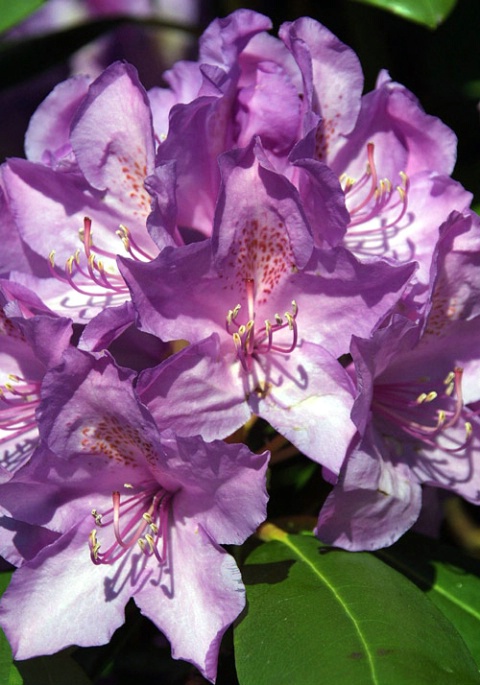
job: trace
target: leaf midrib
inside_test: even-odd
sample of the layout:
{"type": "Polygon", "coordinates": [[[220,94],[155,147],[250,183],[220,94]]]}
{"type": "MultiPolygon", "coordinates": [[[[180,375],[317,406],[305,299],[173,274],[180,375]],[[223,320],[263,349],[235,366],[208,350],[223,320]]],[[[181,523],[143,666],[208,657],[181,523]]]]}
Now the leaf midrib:
{"type": "Polygon", "coordinates": [[[309,567],[316,576],[320,579],[333,595],[353,625],[358,637],[364,648],[367,658],[371,673],[373,685],[379,685],[378,679],[372,652],[370,650],[369,645],[361,629],[359,622],[351,611],[348,606],[334,586],[330,583],[326,576],[303,554],[301,550],[292,543],[289,537],[286,537],[281,540],[285,545],[295,553],[299,559],[309,567]]]}

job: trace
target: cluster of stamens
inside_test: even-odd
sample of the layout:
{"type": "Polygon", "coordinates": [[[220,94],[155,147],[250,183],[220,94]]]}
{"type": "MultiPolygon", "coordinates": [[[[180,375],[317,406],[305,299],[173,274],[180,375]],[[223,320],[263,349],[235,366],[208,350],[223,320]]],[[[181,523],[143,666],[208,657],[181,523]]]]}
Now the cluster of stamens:
{"type": "MultiPolygon", "coordinates": [[[[89,296],[95,296],[99,294],[98,290],[92,291],[92,285],[113,293],[128,294],[128,289],[116,266],[116,261],[117,254],[103,249],[93,243],[92,220],[85,216],[83,228],[79,229],[79,238],[84,248],[79,248],[66,260],[64,270],[58,269],[55,263],[55,250],[50,251],[49,264],[50,271],[55,278],[67,284],[81,294],[89,296]],[[105,259],[109,261],[106,266],[105,259]]],[[[126,226],[120,225],[116,233],[128,255],[137,261],[150,261],[154,258],[139,246],[126,226]]]]}
{"type": "Polygon", "coordinates": [[[248,314],[249,318],[246,324],[239,324],[237,318],[242,307],[238,303],[233,309],[229,310],[226,319],[226,330],[232,337],[236,350],[236,354],[245,372],[250,372],[252,367],[252,360],[260,354],[264,354],[272,351],[289,354],[296,348],[298,340],[298,333],[296,320],[298,312],[297,302],[292,300],[292,310],[284,313],[283,317],[276,313],[274,317],[274,322],[266,319],[263,326],[256,328],[255,323],[253,284],[253,280],[248,280],[246,284],[247,288],[248,314]],[[286,329],[292,332],[292,340],[289,346],[276,344],[273,339],[274,334],[286,329]]]}
{"type": "Polygon", "coordinates": [[[36,426],[35,412],[39,403],[40,383],[35,381],[30,381],[24,378],[14,374],[9,374],[7,382],[0,386],[0,430],[12,432],[10,438],[13,438],[26,432],[36,426]]]}
{"type": "Polygon", "coordinates": [[[375,239],[375,230],[370,227],[365,227],[365,224],[376,218],[380,217],[380,224],[379,228],[382,233],[397,226],[406,213],[408,204],[409,179],[403,171],[399,172],[401,183],[395,186],[389,178],[379,178],[374,159],[374,143],[367,143],[367,157],[368,161],[364,173],[357,181],[343,173],[340,179],[346,198],[347,206],[350,216],[350,221],[347,232],[347,239],[351,250],[355,248],[354,242],[358,242],[359,249],[367,238],[375,239]]]}
{"type": "MultiPolygon", "coordinates": [[[[454,426],[461,420],[464,407],[461,384],[463,370],[457,367],[447,375],[442,384],[443,388],[439,392],[435,390],[423,391],[412,399],[412,390],[416,389],[414,383],[377,384],[375,388],[373,407],[376,412],[402,428],[408,435],[432,447],[438,447],[438,437],[454,426]],[[420,411],[422,415],[422,421],[415,419],[420,411]]],[[[460,445],[454,448],[441,447],[446,451],[454,453],[465,449],[472,437],[472,424],[468,421],[464,421],[465,439],[460,445]]]]}
{"type": "MultiPolygon", "coordinates": [[[[121,501],[121,494],[117,491],[112,492],[112,508],[103,514],[94,509],[91,513],[97,527],[105,529],[111,525],[113,532],[113,540],[105,551],[101,551],[101,543],[97,537],[97,528],[93,529],[89,536],[89,543],[91,559],[96,565],[103,564],[111,564],[118,560],[124,553],[136,546],[146,557],[155,556],[159,563],[163,565],[166,561],[167,556],[169,507],[172,495],[161,488],[156,487],[154,492],[148,488],[121,501]],[[121,518],[125,523],[121,527],[121,518]]],[[[123,486],[129,490],[133,489],[133,485],[127,483],[123,486]]]]}

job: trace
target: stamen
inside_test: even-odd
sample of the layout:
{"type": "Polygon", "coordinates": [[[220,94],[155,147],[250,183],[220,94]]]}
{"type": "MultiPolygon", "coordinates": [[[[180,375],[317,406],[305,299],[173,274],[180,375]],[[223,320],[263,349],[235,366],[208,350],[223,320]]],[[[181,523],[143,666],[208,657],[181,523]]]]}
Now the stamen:
{"type": "Polygon", "coordinates": [[[96,509],[92,509],[91,513],[95,521],[96,525],[101,526],[102,524],[102,515],[98,513],[96,509]]]}
{"type": "Polygon", "coordinates": [[[96,532],[94,528],[89,535],[89,543],[92,561],[96,564],[100,563],[99,560],[99,551],[101,546],[97,539],[96,532]]]}
{"type": "Polygon", "coordinates": [[[350,222],[345,240],[350,249],[365,254],[384,254],[388,249],[388,239],[393,235],[389,230],[396,231],[400,222],[406,213],[408,206],[409,178],[404,171],[399,171],[400,183],[395,186],[389,178],[378,178],[374,154],[374,144],[370,142],[367,146],[367,162],[365,172],[357,182],[343,174],[340,178],[347,201],[347,206],[350,216],[350,222]],[[371,225],[372,220],[378,220],[378,227],[371,225]]]}
{"type": "Polygon", "coordinates": [[[121,502],[120,494],[117,490],[112,493],[112,509],[102,515],[95,508],[91,512],[97,526],[101,527],[105,535],[110,525],[113,530],[113,542],[105,552],[101,553],[96,528],[89,534],[89,544],[92,561],[96,564],[111,564],[136,545],[148,556],[154,554],[161,563],[165,563],[167,549],[168,517],[169,507],[172,495],[158,486],[159,489],[142,491],[121,502]],[[161,552],[157,548],[159,541],[163,542],[161,552]],[[120,519],[126,519],[125,525],[121,527],[120,519]]]}
{"type": "MultiPolygon", "coordinates": [[[[65,276],[55,265],[55,249],[50,252],[48,262],[50,273],[57,279],[71,287],[81,294],[90,297],[102,295],[105,289],[120,294],[128,294],[128,289],[116,266],[116,258],[119,252],[112,252],[101,248],[93,242],[92,220],[85,216],[83,228],[79,229],[78,233],[83,249],[77,248],[74,253],[66,259],[64,268],[65,276]],[[86,267],[82,267],[81,257],[83,253],[86,260],[86,267]],[[100,292],[92,289],[92,285],[101,288],[100,292]],[[107,266],[101,257],[108,259],[107,266]]],[[[154,257],[138,246],[127,227],[122,224],[116,234],[120,239],[125,250],[132,258],[138,261],[151,261],[154,257]]]]}
{"type": "Polygon", "coordinates": [[[243,368],[246,372],[250,372],[252,368],[252,359],[257,359],[258,355],[267,353],[271,350],[285,354],[291,353],[298,344],[298,330],[296,320],[298,309],[296,301],[292,299],[292,312],[285,312],[283,317],[276,313],[274,315],[275,323],[265,318],[264,325],[258,332],[255,328],[254,316],[248,320],[246,324],[239,325],[235,320],[240,309],[240,305],[228,311],[226,319],[226,329],[231,335],[235,346],[237,359],[241,362],[243,368]],[[273,339],[274,333],[286,329],[293,333],[291,345],[287,346],[274,344],[273,339]],[[232,333],[230,327],[234,322],[238,330],[232,333]]]}
{"type": "Polygon", "coordinates": [[[240,304],[237,304],[235,308],[233,310],[229,310],[226,319],[226,329],[229,334],[230,332],[230,327],[234,321],[237,326],[238,329],[238,325],[235,320],[240,310],[241,306],[240,304]]]}
{"type": "MultiPolygon", "coordinates": [[[[401,428],[410,436],[430,446],[439,446],[438,441],[439,437],[458,424],[464,410],[461,382],[463,371],[460,367],[448,374],[441,384],[447,387],[443,390],[432,390],[420,392],[414,399],[409,400],[409,395],[415,388],[415,383],[376,384],[372,406],[376,412],[401,428]],[[422,410],[422,421],[418,421],[418,412],[422,410]],[[428,405],[432,405],[432,409],[427,409],[428,405]]],[[[457,452],[465,448],[471,437],[473,430],[472,425],[469,421],[465,422],[466,440],[462,445],[455,449],[442,448],[449,452],[457,452]]],[[[426,379],[419,379],[418,383],[422,382],[426,379]]]]}
{"type": "MultiPolygon", "coordinates": [[[[137,261],[152,261],[153,256],[138,246],[131,233],[127,227],[123,224],[120,224],[119,229],[115,232],[121,239],[126,251],[130,254],[131,257],[137,261]]],[[[99,251],[97,247],[97,252],[99,251]]]]}
{"type": "Polygon", "coordinates": [[[454,379],[455,378],[455,374],[452,370],[446,377],[443,382],[445,385],[449,385],[454,379]]]}

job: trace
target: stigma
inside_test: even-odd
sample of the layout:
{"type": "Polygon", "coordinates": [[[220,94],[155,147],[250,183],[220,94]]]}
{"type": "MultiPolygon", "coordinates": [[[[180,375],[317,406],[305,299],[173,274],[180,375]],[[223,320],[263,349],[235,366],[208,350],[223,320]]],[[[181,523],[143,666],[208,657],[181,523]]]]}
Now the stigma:
{"type": "Polygon", "coordinates": [[[8,440],[18,439],[30,431],[36,428],[36,410],[40,402],[40,382],[26,379],[15,374],[9,374],[7,379],[0,387],[0,431],[5,431],[8,436],[8,440]]]}

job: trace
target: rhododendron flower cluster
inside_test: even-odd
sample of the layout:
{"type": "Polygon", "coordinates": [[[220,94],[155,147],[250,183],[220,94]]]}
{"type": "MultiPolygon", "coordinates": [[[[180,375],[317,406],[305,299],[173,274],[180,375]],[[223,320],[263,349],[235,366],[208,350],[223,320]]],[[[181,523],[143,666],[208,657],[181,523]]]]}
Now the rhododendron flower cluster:
{"type": "Polygon", "coordinates": [[[116,61],[96,78],[76,76],[58,85],[37,110],[26,133],[26,159],[10,159],[1,167],[1,280],[0,491],[2,556],[18,567],[0,605],[0,622],[18,659],[55,652],[69,645],[103,645],[122,622],[124,606],[130,598],[171,641],[173,656],[193,662],[210,681],[215,680],[220,639],[245,606],[244,584],[234,560],[220,545],[243,543],[266,517],[268,450],[251,451],[247,431],[258,418],[321,468],[332,489],[319,515],[315,533],[322,541],[353,550],[374,549],[391,544],[418,521],[424,487],[449,490],[476,504],[480,501],[479,446],[480,224],[469,208],[472,196],[450,177],[456,156],[456,137],[441,121],[425,113],[413,94],[382,72],[373,91],[363,94],[363,75],[355,53],[314,20],[305,17],[283,25],[275,38],[268,17],[241,9],[212,23],[201,37],[198,61],[181,61],[164,75],[168,86],[145,91],[133,66],[116,61]]]}

